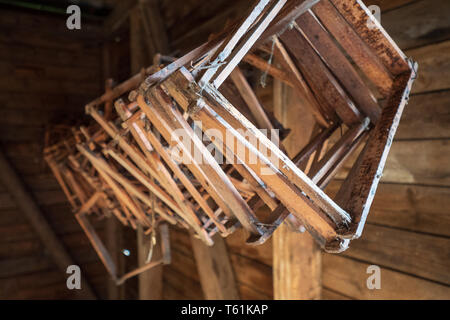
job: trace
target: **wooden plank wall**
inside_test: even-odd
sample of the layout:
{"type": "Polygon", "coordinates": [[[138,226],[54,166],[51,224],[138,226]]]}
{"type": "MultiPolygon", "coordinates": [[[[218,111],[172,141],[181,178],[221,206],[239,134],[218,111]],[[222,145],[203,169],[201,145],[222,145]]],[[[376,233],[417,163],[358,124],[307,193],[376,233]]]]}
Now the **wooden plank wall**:
{"type": "MultiPolygon", "coordinates": [[[[75,219],[63,193],[44,162],[42,155],[45,127],[52,123],[56,123],[61,119],[75,119],[83,115],[83,105],[100,93],[103,87],[101,77],[101,50],[99,44],[99,27],[83,22],[81,31],[69,31],[66,27],[66,16],[50,16],[32,11],[15,11],[3,8],[0,11],[0,103],[0,143],[6,154],[27,185],[59,237],[74,259],[82,269],[82,276],[86,276],[100,298],[105,296],[106,272],[75,219]]],[[[59,271],[55,266],[44,246],[39,241],[36,234],[3,186],[0,184],[0,299],[66,299],[73,298],[73,293],[66,288],[66,274],[59,271]]],[[[103,230],[102,223],[96,223],[102,234],[103,230]]]]}
{"type": "MultiPolygon", "coordinates": [[[[350,249],[340,256],[324,255],[323,264],[323,287],[333,293],[333,297],[347,297],[357,299],[435,299],[450,298],[450,277],[448,273],[450,265],[450,213],[448,209],[450,198],[449,164],[450,154],[450,80],[450,21],[446,15],[450,10],[450,2],[445,0],[393,1],[373,1],[382,7],[381,23],[404,52],[419,63],[419,77],[413,87],[413,91],[388,159],[385,171],[362,238],[352,243],[350,249]],[[368,265],[377,265],[381,267],[381,290],[368,290],[366,284],[368,265]]],[[[334,193],[337,182],[329,187],[334,193]]]]}
{"type": "MultiPolygon", "coordinates": [[[[450,9],[450,1],[444,0],[365,0],[366,5],[376,4],[382,8],[381,23],[404,51],[420,63],[420,72],[389,157],[385,172],[362,238],[352,243],[350,250],[340,255],[323,255],[323,299],[427,299],[450,298],[450,278],[448,274],[450,263],[450,175],[448,161],[450,157],[450,21],[447,16],[450,9]],[[382,290],[368,290],[365,283],[369,275],[366,271],[369,265],[381,266],[382,290]]],[[[204,6],[200,0],[183,1],[182,8],[174,9],[169,0],[164,0],[164,8],[172,43],[182,52],[203,42],[211,32],[219,31],[229,15],[237,17],[249,3],[244,1],[235,1],[232,6],[228,1],[215,1],[213,6],[204,6]]],[[[262,247],[243,246],[244,236],[240,232],[226,239],[243,300],[253,298],[273,298],[272,277],[272,246],[270,241],[262,247]]],[[[176,231],[172,233],[173,243],[173,263],[165,273],[165,298],[203,298],[201,293],[188,236],[184,231],[176,231]]],[[[266,108],[272,109],[272,89],[270,85],[263,89],[255,83],[259,96],[266,108]]],[[[330,193],[334,193],[337,183],[332,183],[329,188],[330,193]]]]}

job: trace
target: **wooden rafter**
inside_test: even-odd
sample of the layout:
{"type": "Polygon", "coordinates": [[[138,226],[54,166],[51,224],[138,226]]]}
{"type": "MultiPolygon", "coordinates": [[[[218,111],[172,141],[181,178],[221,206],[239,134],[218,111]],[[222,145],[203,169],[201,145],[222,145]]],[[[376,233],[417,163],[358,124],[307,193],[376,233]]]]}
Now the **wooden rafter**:
{"type": "MultiPolygon", "coordinates": [[[[59,239],[48,222],[31,194],[27,190],[25,185],[20,178],[13,167],[9,162],[4,153],[0,150],[0,178],[7,190],[15,201],[17,206],[25,215],[28,220],[35,230],[41,241],[47,248],[55,263],[64,275],[67,269],[71,265],[76,265],[76,263],[61,243],[61,239],[59,239]]],[[[81,277],[82,289],[79,294],[85,298],[92,299],[96,298],[94,291],[88,282],[85,277],[81,277]]]]}

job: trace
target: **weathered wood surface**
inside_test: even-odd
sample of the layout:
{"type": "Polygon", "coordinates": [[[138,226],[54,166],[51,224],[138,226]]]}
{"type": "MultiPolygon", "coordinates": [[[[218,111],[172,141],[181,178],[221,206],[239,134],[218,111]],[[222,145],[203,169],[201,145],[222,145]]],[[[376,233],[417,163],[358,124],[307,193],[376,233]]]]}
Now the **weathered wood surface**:
{"type": "MultiPolygon", "coordinates": [[[[321,299],[321,252],[314,240],[308,233],[301,234],[292,232],[291,228],[284,224],[276,230],[272,239],[273,261],[273,275],[274,299],[304,300],[321,299]]],[[[289,156],[298,153],[308,142],[313,133],[312,122],[310,118],[304,116],[308,109],[297,100],[294,91],[275,79],[274,86],[274,114],[282,123],[286,127],[293,128],[293,131],[283,143],[289,156]]]]}
{"type": "Polygon", "coordinates": [[[340,256],[325,254],[323,258],[323,273],[322,277],[323,286],[352,298],[363,299],[400,299],[404,300],[413,299],[449,299],[450,295],[450,288],[444,285],[429,281],[407,274],[382,267],[381,272],[381,290],[369,290],[367,287],[367,278],[371,275],[367,273],[367,269],[372,263],[361,262],[340,256]]]}
{"type": "Polygon", "coordinates": [[[377,5],[381,8],[382,12],[394,9],[408,4],[418,0],[370,0],[365,2],[366,5],[377,5]]]}
{"type": "Polygon", "coordinates": [[[200,280],[205,298],[209,300],[239,300],[238,290],[228,253],[227,247],[225,241],[219,234],[214,237],[214,245],[211,247],[206,246],[203,242],[191,235],[191,243],[193,250],[200,280]]]}
{"type": "MultiPolygon", "coordinates": [[[[386,166],[381,180],[382,182],[439,186],[450,186],[450,181],[448,172],[449,168],[445,164],[450,155],[450,141],[437,139],[438,140],[416,140],[394,141],[391,151],[387,160],[386,166]]],[[[353,157],[344,167],[342,171],[336,177],[341,180],[347,173],[353,157]]]]}
{"type": "MultiPolygon", "coordinates": [[[[372,208],[368,218],[368,223],[397,228],[415,232],[419,232],[436,235],[449,236],[450,232],[448,226],[450,223],[450,213],[447,209],[450,204],[450,190],[446,187],[437,187],[414,185],[380,183],[372,208]]],[[[336,193],[342,181],[334,181],[328,187],[326,191],[333,195],[336,193]]]]}
{"type": "Polygon", "coordinates": [[[448,274],[448,266],[450,263],[450,240],[446,237],[430,235],[395,229],[388,227],[368,224],[365,228],[364,234],[360,239],[353,241],[350,249],[344,253],[345,256],[368,262],[379,262],[383,267],[387,267],[402,272],[438,282],[445,285],[450,285],[450,277],[448,274]]]}
{"type": "MultiPolygon", "coordinates": [[[[5,156],[0,150],[0,178],[19,209],[27,218],[35,230],[40,239],[46,246],[55,263],[62,272],[66,270],[68,266],[76,264],[71,256],[61,243],[39,208],[37,204],[27,190],[25,186],[16,172],[5,156]]],[[[86,298],[92,299],[96,298],[95,294],[89,283],[84,278],[82,281],[83,291],[80,292],[80,295],[86,298]]]]}
{"type": "Polygon", "coordinates": [[[416,81],[412,91],[413,94],[442,90],[446,90],[450,89],[450,39],[442,42],[406,51],[406,54],[411,57],[420,64],[420,75],[416,81]]]}
{"type": "MultiPolygon", "coordinates": [[[[430,142],[428,138],[448,138],[446,115],[446,91],[449,87],[447,82],[448,76],[447,51],[445,45],[426,43],[431,48],[423,47],[411,51],[419,61],[421,73],[416,85],[424,95],[413,96],[400,125],[398,138],[403,139],[414,139],[419,144],[425,145],[430,142]],[[426,115],[422,114],[423,124],[417,115],[427,110],[426,115]],[[430,90],[443,92],[425,93],[430,90]],[[413,113],[408,117],[408,112],[417,111],[413,113]]],[[[379,190],[379,201],[375,200],[374,209],[369,217],[369,224],[375,212],[377,223],[409,230],[444,235],[446,231],[445,214],[444,210],[448,196],[446,188],[417,185],[417,183],[435,184],[436,176],[446,176],[445,167],[440,172],[424,178],[409,180],[401,177],[400,182],[413,181],[414,185],[382,184],[379,190]]],[[[399,30],[399,39],[403,37],[401,41],[412,42],[410,48],[419,47],[411,39],[418,42],[440,40],[442,32],[434,32],[431,37],[416,38],[424,32],[436,30],[441,26],[445,26],[445,22],[434,20],[429,24],[431,29],[426,28],[421,19],[411,8],[427,1],[398,0],[394,1],[380,0],[366,1],[367,4],[379,4],[382,9],[391,10],[382,16],[382,24],[389,30],[392,20],[392,30],[399,30]],[[414,29],[414,21],[419,21],[424,28],[414,29]],[[414,13],[408,20],[402,10],[414,13]],[[414,30],[411,37],[407,34],[407,30],[414,30]],[[395,19],[401,15],[406,19],[395,19]],[[409,28],[404,24],[408,21],[409,28]]],[[[225,1],[216,1],[212,7],[205,8],[199,0],[191,0],[184,4],[171,20],[172,24],[171,32],[175,30],[180,35],[189,35],[179,42],[187,46],[193,45],[196,40],[201,42],[210,33],[209,29],[222,25],[215,20],[204,25],[196,22],[208,20],[213,10],[217,9],[223,13],[224,9],[237,12],[249,4],[245,1],[239,1],[239,5],[231,6],[225,1]],[[187,23],[200,27],[195,31],[183,23],[192,17],[187,23]],[[200,30],[205,36],[194,35],[200,30]],[[188,34],[185,29],[193,30],[188,34]]],[[[78,64],[81,56],[92,67],[98,66],[95,50],[90,54],[84,54],[88,49],[72,45],[71,49],[54,51],[48,48],[55,48],[55,42],[34,38],[30,43],[39,47],[22,44],[16,45],[17,50],[0,50],[0,56],[10,58],[17,56],[20,63],[19,57],[24,56],[22,47],[33,52],[36,59],[45,63],[63,65],[68,61],[78,64]]],[[[31,109],[33,100],[42,110],[50,105],[60,105],[67,101],[81,100],[74,103],[75,107],[90,99],[79,98],[74,95],[62,95],[54,92],[44,98],[26,94],[18,96],[15,92],[2,92],[0,94],[0,101],[11,108],[31,109]],[[1,97],[14,97],[19,101],[16,105],[1,97]]],[[[17,128],[12,126],[2,131],[4,139],[16,140],[19,135],[31,141],[40,131],[31,131],[24,127],[26,133],[17,132],[17,128]]],[[[408,161],[406,168],[402,159],[398,165],[402,176],[406,172],[415,170],[416,162],[408,161]]],[[[423,156],[423,161],[436,158],[440,144],[436,142],[433,148],[437,151],[426,150],[427,156],[423,156]]],[[[239,248],[242,255],[263,256],[245,248],[239,248]]],[[[164,10],[175,11],[172,1],[163,1],[164,10]]],[[[332,293],[341,292],[339,288],[324,289],[324,298],[327,291],[332,293]]],[[[424,285],[423,289],[427,295],[433,287],[424,285]]],[[[12,38],[2,33],[2,39],[7,39],[11,45],[12,38]]],[[[428,167],[425,163],[420,171],[425,175],[428,167]]],[[[446,156],[441,156],[436,162],[445,163],[446,156]]],[[[358,291],[353,291],[351,297],[360,298],[358,291]]],[[[221,15],[221,21],[226,21],[226,12],[221,15]]],[[[400,289],[393,287],[391,297],[400,289]]],[[[26,120],[19,118],[15,118],[17,123],[26,120]]],[[[27,161],[22,167],[26,167],[32,160],[27,161]]],[[[410,152],[410,157],[414,158],[416,154],[410,152]]],[[[270,106],[270,103],[263,102],[264,106],[270,106]]],[[[37,166],[34,173],[40,172],[37,166]]],[[[396,178],[392,178],[391,182],[396,182],[396,178]]],[[[343,263],[341,270],[346,270],[343,263]]],[[[361,296],[369,296],[362,292],[361,296]]],[[[393,147],[395,152],[396,142],[393,147]]],[[[396,42],[396,36],[392,35],[396,42]]],[[[445,181],[444,186],[449,185],[445,181]]],[[[418,147],[413,150],[422,149],[418,147]]]]}

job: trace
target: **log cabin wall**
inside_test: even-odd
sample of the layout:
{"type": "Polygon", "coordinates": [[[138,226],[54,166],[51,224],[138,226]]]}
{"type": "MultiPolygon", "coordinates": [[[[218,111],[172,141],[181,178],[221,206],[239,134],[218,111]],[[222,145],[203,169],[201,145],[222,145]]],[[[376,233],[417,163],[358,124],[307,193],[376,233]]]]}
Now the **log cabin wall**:
{"type": "MultiPolygon", "coordinates": [[[[66,27],[66,15],[50,15],[34,11],[15,10],[2,7],[0,11],[0,101],[1,108],[0,125],[0,140],[3,151],[39,205],[41,210],[58,237],[95,291],[98,297],[105,297],[106,275],[104,268],[75,219],[67,200],[42,157],[45,130],[47,126],[61,122],[72,123],[84,114],[84,104],[101,93],[103,86],[101,63],[100,28],[96,24],[82,23],[82,31],[69,31],[66,27]]],[[[70,299],[76,297],[75,292],[66,288],[66,274],[56,267],[47,249],[16,204],[4,185],[0,185],[0,299],[70,299]]],[[[95,224],[102,231],[104,225],[100,222],[95,224]]]]}
{"type": "MultiPolygon", "coordinates": [[[[419,62],[420,74],[400,125],[363,237],[353,242],[350,250],[340,255],[322,255],[322,299],[416,298],[450,298],[448,268],[450,264],[449,215],[450,199],[449,160],[450,156],[449,106],[450,102],[450,28],[448,16],[450,1],[444,0],[365,0],[365,4],[378,4],[382,9],[382,25],[405,52],[419,62]],[[381,266],[382,290],[368,290],[366,286],[368,265],[381,266]]],[[[64,16],[47,15],[31,11],[11,11],[1,8],[0,13],[0,58],[1,146],[39,204],[47,219],[100,298],[106,298],[107,274],[75,219],[63,194],[44,162],[42,155],[45,127],[71,115],[74,119],[83,115],[85,103],[98,96],[104,90],[104,77],[113,75],[118,80],[125,80],[129,71],[129,60],[122,55],[110,57],[110,65],[118,67],[105,76],[105,58],[100,27],[94,23],[84,24],[81,33],[66,31],[64,16]]],[[[0,298],[75,298],[65,285],[66,275],[56,268],[48,253],[4,186],[0,185],[0,298]]],[[[171,46],[180,54],[204,42],[211,33],[221,31],[226,23],[244,14],[250,3],[246,0],[213,0],[206,7],[203,0],[160,0],[171,46]]],[[[272,241],[258,247],[242,246],[246,236],[240,230],[226,240],[241,299],[273,299],[272,261],[272,241]]],[[[204,299],[188,232],[171,228],[172,264],[164,268],[164,299],[204,299]]],[[[273,109],[273,89],[270,83],[263,89],[255,82],[259,97],[268,111],[273,109]]],[[[122,50],[128,46],[126,38],[121,44],[112,44],[109,51],[122,50]]],[[[136,298],[136,282],[131,282],[128,298],[136,298]]],[[[95,225],[102,231],[104,225],[100,222],[95,225]]],[[[127,242],[136,239],[129,235],[127,242]]]]}
{"type": "MultiPolygon", "coordinates": [[[[450,22],[448,15],[450,4],[449,0],[365,0],[366,5],[379,5],[382,11],[381,22],[387,31],[405,52],[419,62],[419,77],[414,85],[412,95],[403,117],[365,230],[361,239],[353,241],[350,250],[340,255],[323,254],[322,262],[322,299],[435,299],[450,298],[450,277],[448,273],[450,262],[450,210],[450,188],[448,160],[450,156],[450,108],[450,22]],[[381,269],[381,290],[369,290],[366,285],[367,269],[371,265],[378,265],[381,269]]],[[[221,31],[220,27],[229,19],[237,18],[248,5],[248,1],[214,1],[212,6],[203,6],[200,0],[184,1],[181,9],[172,5],[172,1],[163,1],[171,43],[182,52],[202,43],[210,33],[221,31]]],[[[272,245],[271,241],[260,247],[242,246],[245,236],[239,232],[227,238],[229,252],[242,299],[273,299],[272,258],[272,245]]],[[[173,264],[164,270],[164,296],[169,299],[203,299],[200,283],[188,234],[180,230],[174,230],[171,234],[173,246],[173,264]]],[[[255,82],[262,103],[270,111],[273,106],[273,88],[269,85],[263,89],[255,82]]],[[[336,182],[329,186],[331,194],[336,186],[336,182]]]]}

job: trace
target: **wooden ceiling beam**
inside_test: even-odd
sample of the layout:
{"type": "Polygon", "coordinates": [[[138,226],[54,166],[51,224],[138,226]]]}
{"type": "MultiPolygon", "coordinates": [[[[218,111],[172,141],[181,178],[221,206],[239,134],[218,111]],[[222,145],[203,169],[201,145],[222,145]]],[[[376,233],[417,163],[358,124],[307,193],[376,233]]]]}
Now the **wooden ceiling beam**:
{"type": "MultiPolygon", "coordinates": [[[[13,167],[9,162],[4,153],[0,149],[0,180],[15,201],[17,206],[25,215],[29,222],[33,227],[42,242],[47,248],[55,263],[63,273],[65,275],[68,266],[76,264],[59,239],[47,221],[33,197],[27,190],[25,185],[20,178],[13,167]]],[[[95,299],[97,298],[92,288],[82,274],[81,282],[82,290],[78,291],[80,296],[87,299],[95,299]]]]}

